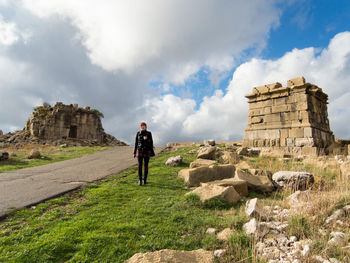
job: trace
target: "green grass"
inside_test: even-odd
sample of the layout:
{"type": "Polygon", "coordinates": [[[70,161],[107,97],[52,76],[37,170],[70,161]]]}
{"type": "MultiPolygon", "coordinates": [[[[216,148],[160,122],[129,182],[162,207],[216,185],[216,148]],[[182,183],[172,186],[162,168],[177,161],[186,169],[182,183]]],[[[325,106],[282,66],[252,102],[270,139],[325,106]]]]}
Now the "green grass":
{"type": "Polygon", "coordinates": [[[31,167],[43,165],[51,163],[56,162],[67,160],[80,157],[97,152],[110,148],[111,147],[69,147],[65,148],[55,147],[44,147],[46,148],[39,149],[42,154],[41,158],[37,159],[27,159],[30,151],[29,150],[15,151],[17,157],[11,157],[9,160],[0,162],[0,173],[31,167]]]}
{"type": "MultiPolygon", "coordinates": [[[[184,187],[183,181],[177,178],[177,172],[188,166],[195,156],[186,154],[191,148],[184,148],[175,153],[163,153],[152,159],[150,165],[149,185],[139,187],[137,183],[136,167],[132,167],[117,175],[96,184],[90,185],[82,190],[67,194],[62,197],[38,205],[33,209],[24,209],[14,212],[5,220],[0,223],[0,262],[122,262],[138,252],[152,251],[166,248],[171,249],[191,250],[202,248],[212,250],[223,246],[222,242],[207,236],[205,232],[208,227],[213,227],[220,231],[227,227],[232,227],[240,231],[244,220],[239,215],[239,209],[226,210],[226,204],[219,201],[215,201],[222,209],[215,209],[212,202],[208,207],[198,204],[195,197],[186,197],[185,193],[190,191],[184,187]],[[168,157],[181,154],[184,158],[184,164],[180,167],[168,167],[164,165],[168,157]]],[[[244,205],[242,201],[237,207],[244,205]]]]}

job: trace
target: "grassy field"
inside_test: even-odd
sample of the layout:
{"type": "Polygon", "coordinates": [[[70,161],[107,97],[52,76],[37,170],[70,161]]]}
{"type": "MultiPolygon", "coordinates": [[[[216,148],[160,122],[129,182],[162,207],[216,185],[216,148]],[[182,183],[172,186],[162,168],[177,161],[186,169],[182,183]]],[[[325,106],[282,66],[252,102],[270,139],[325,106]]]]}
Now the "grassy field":
{"type": "MultiPolygon", "coordinates": [[[[248,219],[244,213],[245,201],[253,197],[259,197],[265,205],[285,205],[284,197],[287,193],[273,193],[267,196],[250,192],[249,197],[241,199],[238,204],[233,206],[218,200],[203,205],[195,195],[185,195],[189,190],[177,176],[179,170],[187,167],[196,156],[187,152],[194,147],[185,147],[174,153],[164,152],[152,159],[150,163],[149,185],[137,186],[138,181],[136,167],[132,167],[119,174],[97,183],[28,209],[24,209],[13,212],[8,218],[0,222],[0,262],[122,262],[139,252],[145,252],[163,249],[192,250],[201,248],[212,250],[219,248],[228,248],[228,254],[221,262],[258,262],[254,256],[254,240],[246,236],[242,230],[242,226],[248,219]],[[227,244],[205,233],[210,226],[220,231],[228,227],[236,231],[227,244]],[[163,164],[169,157],[182,154],[185,162],[179,167],[168,167],[163,164]]],[[[308,215],[291,217],[289,233],[301,233],[306,237],[317,238],[317,226],[308,215]]],[[[277,169],[286,169],[290,164],[284,164],[273,158],[253,158],[250,162],[258,168],[268,165],[277,169]]],[[[344,254],[340,251],[331,250],[325,243],[326,238],[318,240],[312,247],[318,254],[329,253],[340,259],[344,254]]],[[[336,199],[323,213],[329,213],[349,199],[336,199]]],[[[328,171],[323,171],[322,177],[326,175],[328,171]]]]}
{"type": "Polygon", "coordinates": [[[80,157],[97,152],[110,148],[111,147],[69,147],[65,148],[50,146],[42,146],[37,148],[33,146],[28,146],[21,149],[4,149],[10,153],[15,153],[16,157],[10,157],[9,160],[0,162],[0,173],[31,167],[38,166],[51,163],[80,157]],[[32,149],[38,149],[41,153],[41,158],[37,159],[28,159],[28,155],[32,149]]]}
{"type": "MultiPolygon", "coordinates": [[[[156,250],[164,248],[189,250],[201,248],[214,249],[224,245],[212,237],[205,234],[206,228],[211,227],[221,230],[227,227],[232,227],[238,230],[237,235],[233,236],[232,250],[240,251],[239,244],[249,248],[250,240],[240,230],[246,218],[241,216],[241,209],[244,199],[235,208],[227,209],[214,209],[215,205],[222,206],[220,202],[204,206],[193,196],[185,197],[185,193],[189,191],[177,177],[177,172],[188,165],[196,156],[185,154],[192,148],[183,148],[176,153],[184,156],[184,164],[180,167],[167,167],[163,164],[172,153],[164,153],[153,159],[150,164],[149,184],[141,187],[137,185],[136,167],[132,167],[120,174],[112,177],[96,184],[92,184],[81,191],[77,191],[39,205],[30,209],[23,209],[13,213],[10,217],[0,223],[0,262],[122,262],[136,253],[156,250]]],[[[241,258],[248,257],[247,253],[241,255],[237,254],[241,258]]]]}

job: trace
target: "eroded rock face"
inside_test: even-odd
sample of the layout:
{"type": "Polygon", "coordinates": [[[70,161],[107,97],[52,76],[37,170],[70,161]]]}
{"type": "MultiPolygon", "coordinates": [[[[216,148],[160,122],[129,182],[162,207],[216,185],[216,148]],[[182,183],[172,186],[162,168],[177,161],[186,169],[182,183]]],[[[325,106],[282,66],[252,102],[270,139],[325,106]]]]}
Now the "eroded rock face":
{"type": "Polygon", "coordinates": [[[235,179],[237,180],[246,181],[248,186],[248,189],[250,189],[254,191],[266,193],[267,192],[271,192],[273,191],[275,187],[267,176],[260,175],[260,176],[250,174],[250,173],[241,169],[237,169],[235,173],[235,179]]]}
{"type": "Polygon", "coordinates": [[[214,198],[219,198],[233,204],[238,202],[239,201],[241,197],[240,196],[232,186],[224,187],[226,186],[210,185],[203,185],[205,186],[201,186],[190,192],[189,193],[198,195],[200,198],[201,202],[206,202],[214,198]]]}
{"type": "Polygon", "coordinates": [[[190,168],[204,167],[208,167],[215,164],[217,162],[214,160],[200,159],[196,159],[196,160],[190,163],[190,168]]]}
{"type": "Polygon", "coordinates": [[[197,158],[204,159],[215,160],[216,156],[216,147],[214,146],[209,146],[207,147],[203,147],[199,150],[197,158]]]}
{"type": "Polygon", "coordinates": [[[246,182],[245,181],[237,180],[234,178],[227,178],[229,179],[217,180],[210,182],[205,183],[201,183],[201,186],[213,184],[226,187],[228,186],[232,186],[237,191],[240,196],[248,196],[248,186],[246,182]]]}
{"type": "Polygon", "coordinates": [[[229,165],[214,165],[207,167],[201,167],[189,169],[184,169],[179,172],[178,177],[183,178],[186,183],[190,186],[199,186],[200,184],[201,183],[224,179],[233,177],[235,172],[235,167],[232,165],[227,164],[229,165]]]}
{"type": "Polygon", "coordinates": [[[307,172],[302,172],[284,171],[280,171],[275,173],[272,175],[272,181],[278,185],[279,187],[284,188],[286,187],[295,190],[304,190],[306,189],[313,184],[314,180],[314,178],[312,174],[307,172]]]}
{"type": "Polygon", "coordinates": [[[175,250],[163,249],[163,250],[152,252],[142,253],[138,253],[133,256],[124,263],[165,263],[163,262],[172,263],[214,263],[214,257],[213,252],[200,249],[192,251],[179,251],[175,250]]]}
{"type": "Polygon", "coordinates": [[[239,162],[239,158],[236,152],[223,151],[219,159],[219,163],[226,164],[235,164],[239,162]]]}

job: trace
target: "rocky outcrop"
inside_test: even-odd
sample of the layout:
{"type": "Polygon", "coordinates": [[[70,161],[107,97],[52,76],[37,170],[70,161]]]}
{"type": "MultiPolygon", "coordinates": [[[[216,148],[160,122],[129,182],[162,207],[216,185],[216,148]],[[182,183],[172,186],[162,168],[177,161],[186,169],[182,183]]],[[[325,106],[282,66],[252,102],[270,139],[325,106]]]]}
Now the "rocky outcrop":
{"type": "Polygon", "coordinates": [[[198,186],[203,182],[209,182],[211,181],[224,179],[233,177],[235,172],[235,167],[232,165],[227,164],[229,165],[212,165],[208,167],[201,167],[189,169],[184,169],[179,172],[178,176],[183,179],[189,186],[198,186]]]}
{"type": "Polygon", "coordinates": [[[225,187],[232,186],[240,196],[248,196],[248,186],[246,182],[245,181],[237,180],[234,178],[227,178],[229,179],[218,180],[205,183],[201,183],[201,186],[208,185],[214,185],[223,186],[225,187]]]}
{"type": "Polygon", "coordinates": [[[213,252],[200,249],[192,251],[179,251],[175,250],[163,249],[163,250],[151,252],[143,253],[138,253],[133,256],[124,263],[165,263],[163,262],[172,263],[214,263],[214,257],[213,252]]]}
{"type": "Polygon", "coordinates": [[[179,155],[180,156],[174,156],[169,158],[165,163],[165,165],[170,166],[178,166],[182,163],[183,157],[179,155]]]}
{"type": "Polygon", "coordinates": [[[204,167],[208,167],[215,164],[217,162],[214,160],[200,159],[196,159],[196,160],[190,163],[190,168],[204,167]]]}
{"type": "Polygon", "coordinates": [[[90,109],[90,107],[81,108],[76,104],[65,105],[62,103],[58,102],[52,107],[47,104],[35,108],[23,130],[18,131],[0,136],[0,143],[2,143],[2,147],[7,147],[11,145],[15,145],[19,147],[28,144],[43,144],[60,145],[66,143],[70,146],[119,145],[127,145],[114,137],[104,132],[101,120],[103,114],[95,109],[90,109]]]}
{"type": "Polygon", "coordinates": [[[214,146],[206,146],[208,147],[203,147],[199,149],[198,155],[197,157],[201,159],[204,159],[215,160],[216,156],[216,147],[214,146]]]}
{"type": "Polygon", "coordinates": [[[274,186],[268,177],[263,175],[259,176],[250,174],[249,172],[241,169],[237,169],[235,175],[235,179],[237,180],[246,181],[248,186],[248,189],[250,189],[254,191],[266,193],[267,192],[272,192],[275,188],[274,186]]]}
{"type": "Polygon", "coordinates": [[[204,203],[212,199],[217,198],[228,202],[229,203],[233,204],[237,203],[240,199],[241,198],[234,188],[234,187],[230,186],[224,187],[226,186],[210,185],[203,185],[188,193],[191,194],[195,194],[199,196],[201,201],[204,203]]]}
{"type": "Polygon", "coordinates": [[[284,171],[280,171],[275,173],[272,175],[272,181],[277,185],[282,188],[289,188],[295,191],[298,190],[305,190],[311,186],[314,182],[314,178],[313,175],[307,172],[302,172],[284,171]]]}

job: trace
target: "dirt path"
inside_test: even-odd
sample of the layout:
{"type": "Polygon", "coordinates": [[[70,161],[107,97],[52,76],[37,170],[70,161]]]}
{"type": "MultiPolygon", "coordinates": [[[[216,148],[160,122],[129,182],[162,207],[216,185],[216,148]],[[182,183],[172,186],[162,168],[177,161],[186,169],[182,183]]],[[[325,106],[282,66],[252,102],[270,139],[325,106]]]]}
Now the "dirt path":
{"type": "MultiPolygon", "coordinates": [[[[61,194],[75,189],[81,186],[118,173],[131,166],[137,164],[137,160],[133,158],[133,147],[129,146],[119,146],[95,154],[89,155],[79,158],[50,164],[31,168],[27,168],[15,171],[4,173],[0,173],[0,217],[4,216],[9,212],[11,208],[20,208],[32,205],[54,197],[61,194]]],[[[165,147],[156,147],[155,152],[158,153],[165,147]]]]}

